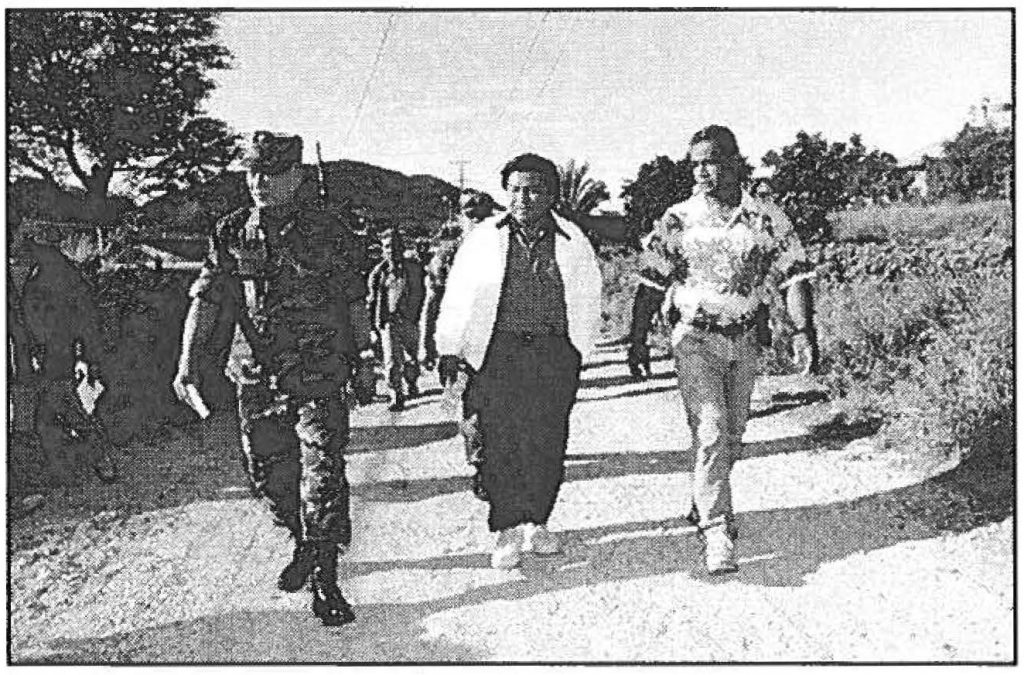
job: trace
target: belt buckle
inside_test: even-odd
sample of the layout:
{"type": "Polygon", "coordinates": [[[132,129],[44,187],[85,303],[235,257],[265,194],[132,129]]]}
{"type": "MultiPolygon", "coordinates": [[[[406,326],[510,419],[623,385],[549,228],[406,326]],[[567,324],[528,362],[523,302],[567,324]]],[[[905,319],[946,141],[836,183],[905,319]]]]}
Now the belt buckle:
{"type": "Polygon", "coordinates": [[[521,340],[524,345],[528,346],[532,345],[536,338],[536,334],[532,332],[521,333],[521,340]]]}

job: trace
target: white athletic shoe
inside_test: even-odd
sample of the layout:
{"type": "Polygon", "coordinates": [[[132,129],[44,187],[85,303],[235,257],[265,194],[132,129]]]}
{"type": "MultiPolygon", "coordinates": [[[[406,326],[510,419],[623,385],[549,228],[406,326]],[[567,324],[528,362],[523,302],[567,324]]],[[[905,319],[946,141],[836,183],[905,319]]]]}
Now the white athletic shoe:
{"type": "Polygon", "coordinates": [[[497,569],[512,569],[520,565],[522,559],[523,533],[521,527],[517,526],[500,531],[498,535],[495,549],[491,557],[491,567],[497,569]]]}
{"type": "Polygon", "coordinates": [[[526,531],[526,539],[524,550],[533,552],[538,555],[556,555],[562,552],[562,548],[558,537],[553,533],[549,531],[545,525],[540,525],[528,524],[526,531]]]}
{"type": "Polygon", "coordinates": [[[705,547],[706,564],[709,575],[718,575],[737,572],[738,568],[735,555],[735,544],[733,538],[729,535],[724,527],[714,527],[703,532],[705,547]]]}

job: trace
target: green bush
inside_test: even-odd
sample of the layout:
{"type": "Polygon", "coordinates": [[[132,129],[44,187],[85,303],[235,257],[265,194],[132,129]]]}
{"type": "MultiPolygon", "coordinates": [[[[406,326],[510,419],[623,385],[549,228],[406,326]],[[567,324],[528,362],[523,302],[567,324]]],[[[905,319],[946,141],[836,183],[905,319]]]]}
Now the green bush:
{"type": "Polygon", "coordinates": [[[637,282],[636,272],[640,269],[639,254],[634,251],[622,249],[616,255],[602,256],[599,260],[602,276],[602,321],[601,334],[603,339],[616,339],[628,334],[630,324],[633,301],[636,292],[637,282]]]}
{"type": "Polygon", "coordinates": [[[864,416],[883,418],[889,425],[890,433],[931,443],[955,445],[973,452],[980,438],[1004,437],[1013,426],[1012,242],[1003,233],[992,231],[973,241],[956,235],[915,245],[872,245],[836,247],[818,285],[818,322],[826,380],[838,396],[844,397],[849,408],[864,416]]]}

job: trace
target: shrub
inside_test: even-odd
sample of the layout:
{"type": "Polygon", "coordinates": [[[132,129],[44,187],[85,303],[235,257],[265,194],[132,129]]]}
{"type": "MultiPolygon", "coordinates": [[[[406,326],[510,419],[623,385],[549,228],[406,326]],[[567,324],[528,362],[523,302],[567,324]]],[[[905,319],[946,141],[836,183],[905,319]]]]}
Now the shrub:
{"type": "Polygon", "coordinates": [[[1013,391],[1012,252],[1011,241],[993,232],[973,241],[954,236],[917,245],[866,245],[832,255],[829,269],[821,281],[817,305],[819,329],[826,379],[836,394],[845,398],[849,408],[864,416],[884,418],[892,434],[933,443],[955,445],[973,452],[979,438],[1006,437],[1005,431],[1012,428],[1013,391]]]}
{"type": "Polygon", "coordinates": [[[620,249],[618,254],[606,256],[602,255],[599,262],[602,273],[602,320],[601,335],[608,339],[616,339],[628,334],[632,309],[637,283],[636,272],[639,268],[639,254],[634,251],[620,249]]]}

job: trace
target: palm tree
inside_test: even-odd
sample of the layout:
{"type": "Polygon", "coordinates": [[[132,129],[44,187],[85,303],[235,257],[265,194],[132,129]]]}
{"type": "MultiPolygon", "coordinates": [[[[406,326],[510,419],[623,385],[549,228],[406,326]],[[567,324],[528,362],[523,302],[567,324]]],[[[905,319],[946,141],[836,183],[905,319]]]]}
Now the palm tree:
{"type": "Polygon", "coordinates": [[[560,187],[559,204],[561,208],[571,213],[588,213],[601,203],[609,199],[610,195],[605,182],[585,176],[589,170],[589,164],[585,162],[577,167],[575,160],[570,159],[564,166],[559,167],[560,179],[560,187]]]}

